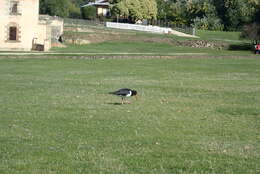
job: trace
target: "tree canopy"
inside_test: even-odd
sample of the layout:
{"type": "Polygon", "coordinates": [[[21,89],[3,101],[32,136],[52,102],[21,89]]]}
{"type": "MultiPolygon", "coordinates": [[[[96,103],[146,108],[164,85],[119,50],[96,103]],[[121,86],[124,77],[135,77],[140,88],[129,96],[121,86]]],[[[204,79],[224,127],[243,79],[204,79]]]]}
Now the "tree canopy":
{"type": "Polygon", "coordinates": [[[43,14],[48,14],[52,16],[69,17],[76,18],[80,18],[81,16],[80,5],[83,4],[84,4],[85,0],[40,0],[40,13],[43,14]]]}
{"type": "Polygon", "coordinates": [[[157,15],[157,4],[155,0],[110,0],[110,3],[113,5],[111,6],[112,14],[115,16],[121,16],[128,17],[131,21],[135,21],[145,19],[156,19],[157,15]]]}
{"type": "MultiPolygon", "coordinates": [[[[260,0],[108,0],[111,4],[110,8],[112,12],[112,18],[120,17],[124,17],[133,22],[144,19],[151,19],[166,20],[170,23],[192,25],[200,29],[219,30],[241,30],[244,25],[256,22],[260,22],[260,0]]],[[[80,6],[94,0],[40,0],[40,12],[44,14],[54,15],[62,17],[82,18],[88,14],[87,9],[81,10],[80,6]]],[[[94,10],[90,8],[89,10],[93,12],[94,10]]]]}

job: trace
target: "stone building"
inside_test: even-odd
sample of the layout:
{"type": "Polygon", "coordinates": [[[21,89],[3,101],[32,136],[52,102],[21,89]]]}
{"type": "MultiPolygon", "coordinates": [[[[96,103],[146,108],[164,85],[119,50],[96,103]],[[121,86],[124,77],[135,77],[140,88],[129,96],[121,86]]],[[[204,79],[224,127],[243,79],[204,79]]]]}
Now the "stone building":
{"type": "Polygon", "coordinates": [[[39,0],[0,0],[0,51],[32,51],[30,50],[48,51],[51,47],[52,41],[58,38],[62,34],[63,30],[63,20],[56,18],[45,16],[39,16],[39,0]]]}

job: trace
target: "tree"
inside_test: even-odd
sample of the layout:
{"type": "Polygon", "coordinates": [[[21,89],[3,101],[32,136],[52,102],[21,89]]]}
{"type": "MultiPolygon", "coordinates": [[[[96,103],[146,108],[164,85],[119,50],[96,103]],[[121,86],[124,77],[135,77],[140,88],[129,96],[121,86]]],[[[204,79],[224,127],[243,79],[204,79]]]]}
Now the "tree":
{"type": "Polygon", "coordinates": [[[260,24],[255,23],[251,23],[253,24],[245,25],[242,31],[241,36],[242,38],[246,38],[252,40],[252,43],[255,44],[260,44],[260,24]]]}
{"type": "Polygon", "coordinates": [[[241,29],[243,25],[249,23],[253,18],[253,14],[254,14],[256,10],[255,6],[255,2],[259,2],[256,0],[213,0],[213,3],[216,8],[217,12],[217,14],[221,19],[225,27],[225,30],[237,30],[241,29]]]}
{"type": "Polygon", "coordinates": [[[69,2],[69,17],[72,18],[81,18],[81,10],[80,6],[75,3],[69,2]]]}
{"type": "Polygon", "coordinates": [[[170,3],[168,1],[158,0],[156,0],[157,6],[157,19],[158,19],[166,20],[167,18],[167,14],[169,13],[170,7],[169,9],[170,3]]]}
{"type": "Polygon", "coordinates": [[[175,2],[170,4],[169,6],[169,10],[168,10],[166,15],[168,20],[172,21],[172,23],[179,24],[188,24],[187,11],[186,4],[187,3],[180,0],[176,1],[175,2]]]}
{"type": "Polygon", "coordinates": [[[171,2],[167,1],[169,5],[170,10],[166,10],[167,12],[167,19],[169,19],[173,22],[171,23],[180,24],[193,25],[200,29],[220,30],[224,29],[220,19],[217,15],[215,6],[212,3],[213,0],[195,0],[191,1],[183,0],[172,0],[171,2]]]}
{"type": "Polygon", "coordinates": [[[82,9],[82,15],[83,19],[87,19],[92,20],[96,19],[96,7],[94,6],[88,6],[83,8],[82,9]]]}
{"type": "Polygon", "coordinates": [[[155,0],[111,0],[110,3],[112,4],[112,8],[111,10],[113,15],[116,16],[120,16],[127,17],[130,21],[134,22],[138,20],[147,19],[156,19],[157,15],[157,4],[155,0]]]}
{"type": "Polygon", "coordinates": [[[223,30],[224,27],[222,23],[220,18],[217,15],[216,9],[214,5],[212,4],[212,0],[197,0],[199,1],[194,1],[188,2],[187,7],[187,12],[190,19],[189,18],[189,23],[193,23],[194,26],[196,26],[196,28],[207,30],[223,30]]]}
{"type": "Polygon", "coordinates": [[[260,2],[256,0],[250,0],[249,3],[255,8],[253,16],[252,21],[251,23],[244,26],[242,31],[241,36],[242,38],[246,38],[252,40],[252,43],[255,44],[260,44],[260,2]]]}
{"type": "Polygon", "coordinates": [[[52,16],[68,17],[69,15],[69,0],[41,0],[40,3],[40,13],[43,14],[48,14],[52,16]]]}

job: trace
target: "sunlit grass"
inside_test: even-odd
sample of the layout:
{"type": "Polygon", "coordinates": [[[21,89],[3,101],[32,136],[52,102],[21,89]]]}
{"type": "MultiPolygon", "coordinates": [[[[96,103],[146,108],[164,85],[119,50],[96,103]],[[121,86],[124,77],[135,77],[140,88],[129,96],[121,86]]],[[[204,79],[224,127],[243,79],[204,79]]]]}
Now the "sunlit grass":
{"type": "Polygon", "coordinates": [[[64,48],[53,48],[52,51],[62,53],[84,53],[86,54],[91,53],[108,54],[106,53],[115,54],[121,53],[124,54],[129,54],[129,55],[133,54],[148,55],[146,54],[159,55],[167,55],[186,54],[190,54],[194,53],[203,55],[206,54],[212,56],[220,56],[224,55],[229,56],[234,56],[232,55],[239,56],[243,55],[246,56],[250,56],[254,55],[252,51],[248,50],[240,50],[232,51],[227,49],[229,48],[225,48],[221,50],[209,48],[197,48],[186,46],[174,46],[169,44],[163,43],[136,42],[104,42],[102,43],[95,43],[84,45],[68,45],[68,47],[64,48]]]}
{"type": "Polygon", "coordinates": [[[56,59],[0,59],[0,153],[0,173],[6,174],[53,173],[124,173],[226,173],[242,174],[249,173],[255,174],[259,172],[260,154],[259,134],[260,98],[260,59],[125,59],[84,60],[56,59]],[[119,105],[120,98],[106,94],[121,87],[127,87],[135,89],[139,92],[139,100],[129,99],[131,104],[119,105]]]}

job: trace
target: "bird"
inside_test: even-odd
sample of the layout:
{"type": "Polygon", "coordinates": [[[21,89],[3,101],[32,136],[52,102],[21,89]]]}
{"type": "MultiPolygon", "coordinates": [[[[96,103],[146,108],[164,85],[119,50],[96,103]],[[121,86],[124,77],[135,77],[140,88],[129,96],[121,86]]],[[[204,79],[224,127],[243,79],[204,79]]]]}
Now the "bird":
{"type": "Polygon", "coordinates": [[[114,95],[121,97],[122,101],[121,100],[121,104],[124,104],[124,99],[127,97],[135,96],[137,100],[137,92],[138,91],[127,88],[123,88],[118,90],[117,91],[111,92],[108,93],[114,95]]]}

